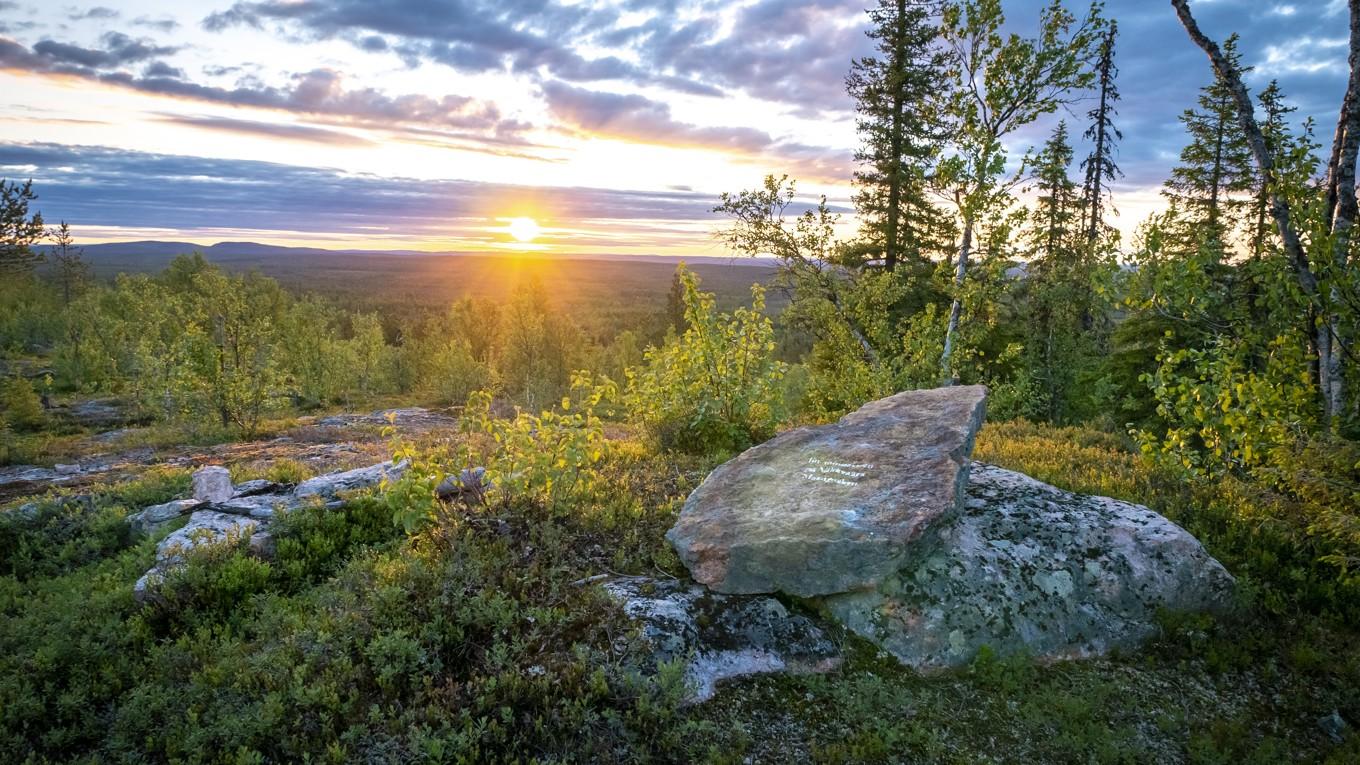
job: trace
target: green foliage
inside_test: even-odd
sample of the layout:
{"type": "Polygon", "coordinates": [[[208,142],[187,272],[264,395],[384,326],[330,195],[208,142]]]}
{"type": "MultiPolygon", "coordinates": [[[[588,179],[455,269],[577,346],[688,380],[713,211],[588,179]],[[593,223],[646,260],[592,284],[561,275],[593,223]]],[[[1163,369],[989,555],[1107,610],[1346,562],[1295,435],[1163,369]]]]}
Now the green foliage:
{"type": "Polygon", "coordinates": [[[575,326],[552,306],[540,280],[528,278],[518,284],[502,310],[494,358],[497,380],[503,390],[515,400],[533,408],[543,407],[558,399],[569,388],[570,376],[580,352],[581,338],[575,326]]]}
{"type": "Polygon", "coordinates": [[[492,396],[483,390],[472,394],[462,412],[459,429],[465,437],[440,449],[426,450],[398,441],[393,458],[411,460],[411,470],[387,495],[394,521],[411,533],[430,522],[446,533],[452,522],[447,507],[436,498],[435,489],[447,476],[459,477],[465,469],[484,467],[484,490],[473,502],[497,507],[521,502],[553,513],[569,511],[575,504],[590,502],[597,497],[602,485],[597,467],[611,448],[605,438],[599,410],[617,395],[615,385],[606,378],[597,385],[584,373],[573,378],[572,396],[564,397],[557,406],[536,415],[518,410],[510,419],[492,416],[492,396]]]}
{"type": "Polygon", "coordinates": [[[29,213],[30,206],[37,198],[37,193],[33,191],[31,179],[21,184],[0,178],[0,272],[9,276],[29,274],[42,259],[41,253],[32,247],[46,235],[43,218],[39,212],[29,213]]]}
{"type": "Polygon", "coordinates": [[[16,430],[29,431],[42,429],[47,419],[40,400],[31,382],[25,377],[13,376],[0,383],[0,419],[16,430]]]}
{"type": "Polygon", "coordinates": [[[643,367],[628,370],[627,408],[663,448],[699,453],[720,453],[736,451],[770,437],[784,416],[781,382],[788,366],[774,359],[773,325],[764,314],[764,291],[757,285],[752,287],[752,308],[739,308],[730,315],[716,312],[713,295],[700,292],[694,274],[680,267],[687,326],[683,333],[661,347],[647,350],[643,367]]]}

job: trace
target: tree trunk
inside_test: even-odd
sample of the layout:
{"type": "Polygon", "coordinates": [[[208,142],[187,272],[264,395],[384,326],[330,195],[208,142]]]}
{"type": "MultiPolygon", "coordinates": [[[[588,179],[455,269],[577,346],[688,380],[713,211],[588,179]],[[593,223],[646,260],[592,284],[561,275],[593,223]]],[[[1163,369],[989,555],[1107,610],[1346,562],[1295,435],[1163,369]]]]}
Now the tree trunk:
{"type": "MultiPolygon", "coordinates": [[[[890,271],[894,270],[899,259],[900,247],[899,223],[902,187],[902,151],[905,99],[903,91],[903,83],[899,81],[893,84],[892,108],[890,134],[890,148],[891,156],[889,164],[890,174],[888,180],[888,205],[885,238],[885,268],[890,271]]],[[[893,72],[903,72],[905,65],[904,43],[906,15],[906,0],[897,0],[897,15],[895,28],[893,72]]]]}
{"type": "MultiPolygon", "coordinates": [[[[962,309],[961,294],[956,294],[953,300],[941,360],[941,368],[944,385],[952,385],[957,380],[950,365],[954,339],[957,333],[962,309]]],[[[971,212],[965,218],[956,271],[955,282],[956,290],[960,292],[965,282],[968,260],[971,248],[974,222],[971,212]]]]}

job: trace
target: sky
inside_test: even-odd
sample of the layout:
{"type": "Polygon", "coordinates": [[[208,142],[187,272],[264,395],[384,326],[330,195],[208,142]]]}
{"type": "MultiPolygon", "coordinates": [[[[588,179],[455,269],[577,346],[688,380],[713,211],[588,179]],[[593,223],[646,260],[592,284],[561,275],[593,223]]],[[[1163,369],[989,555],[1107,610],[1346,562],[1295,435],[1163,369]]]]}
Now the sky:
{"type": "MultiPolygon", "coordinates": [[[[851,60],[870,51],[864,0],[201,0],[76,3],[0,0],[0,177],[32,179],[46,220],[68,220],[82,243],[160,238],[205,244],[239,240],[327,248],[726,256],[714,233],[723,221],[711,212],[719,193],[758,186],[765,174],[789,174],[809,197],[825,194],[852,231],[851,178],[856,137],[852,102],[843,89],[851,60]],[[511,220],[533,218],[543,231],[530,245],[509,236],[511,220]]],[[[1212,76],[1207,60],[1186,36],[1164,0],[1109,0],[1104,11],[1119,22],[1119,163],[1125,174],[1114,188],[1115,224],[1127,234],[1161,203],[1158,191],[1186,138],[1177,118],[1212,76]]],[[[1325,142],[1345,87],[1347,14],[1343,0],[1191,0],[1201,27],[1216,40],[1236,31],[1253,90],[1277,78],[1300,122],[1312,116],[1325,142]]],[[[1013,137],[1009,148],[1018,155],[1064,118],[1080,136],[1091,103],[1079,103],[1013,137]]],[[[1004,0],[1010,30],[1031,35],[1037,23],[1038,0],[1004,0]]]]}

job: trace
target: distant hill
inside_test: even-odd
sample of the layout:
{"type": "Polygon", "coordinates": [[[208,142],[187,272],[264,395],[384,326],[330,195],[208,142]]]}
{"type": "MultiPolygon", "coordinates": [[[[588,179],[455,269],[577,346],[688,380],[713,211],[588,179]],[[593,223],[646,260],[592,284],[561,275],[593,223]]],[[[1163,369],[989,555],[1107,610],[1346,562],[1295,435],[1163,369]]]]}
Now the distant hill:
{"type": "MultiPolygon", "coordinates": [[[[177,255],[197,252],[231,272],[259,271],[294,291],[318,293],[341,299],[352,309],[377,311],[388,317],[416,316],[422,311],[468,296],[505,300],[517,284],[529,277],[540,281],[554,301],[583,326],[600,332],[636,324],[640,317],[663,311],[678,258],[664,256],[586,255],[564,256],[545,253],[485,253],[337,250],[277,246],[250,242],[223,242],[208,246],[172,241],[136,241],[86,245],[83,252],[97,279],[110,279],[120,273],[153,273],[164,269],[177,255]]],[[[718,305],[725,309],[749,302],[752,283],[769,283],[777,270],[770,259],[696,257],[687,261],[706,291],[716,293],[718,305]]],[[[771,312],[781,311],[787,299],[781,292],[771,291],[767,302],[771,312]]]]}
{"type": "MultiPolygon", "coordinates": [[[[609,253],[565,254],[532,252],[514,253],[447,251],[338,249],[280,246],[247,241],[225,241],[206,246],[189,242],[149,240],[81,245],[86,259],[98,266],[113,262],[124,264],[144,263],[144,268],[155,268],[179,255],[199,252],[213,262],[226,262],[243,258],[284,257],[295,256],[430,257],[466,256],[471,257],[523,257],[580,260],[623,261],[676,264],[682,261],[694,263],[721,262],[744,266],[769,267],[774,265],[774,260],[763,258],[727,258],[613,254],[609,253]]],[[[40,248],[50,252],[52,247],[40,248]]]]}

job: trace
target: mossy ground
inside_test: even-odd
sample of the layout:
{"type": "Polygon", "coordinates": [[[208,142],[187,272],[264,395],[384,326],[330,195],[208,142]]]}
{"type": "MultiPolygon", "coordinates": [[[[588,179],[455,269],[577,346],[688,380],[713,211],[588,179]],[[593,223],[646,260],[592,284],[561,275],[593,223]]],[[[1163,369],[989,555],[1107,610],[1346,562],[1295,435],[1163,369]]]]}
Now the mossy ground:
{"type": "Polygon", "coordinates": [[[393,509],[377,498],[357,498],[340,511],[301,510],[282,523],[276,560],[263,563],[234,550],[199,556],[175,581],[171,604],[142,610],[131,598],[131,585],[153,560],[155,542],[118,531],[121,515],[183,491],[186,473],[170,470],[96,495],[94,511],[49,503],[32,519],[0,514],[0,761],[407,762],[1196,762],[1360,761],[1360,735],[1333,742],[1317,722],[1333,712],[1360,722],[1360,661],[1350,604],[1283,532],[1253,537],[1245,527],[1257,523],[1232,487],[1186,487],[1156,476],[1116,438],[1097,433],[1017,424],[988,427],[978,441],[978,457],[1070,489],[1102,493],[1148,503],[1194,531],[1243,580],[1244,604],[1223,620],[1167,616],[1164,635],[1144,651],[1098,660],[1045,666],[982,655],[966,670],[925,677],[902,668],[862,641],[841,635],[848,661],[826,676],[764,678],[732,683],[704,706],[680,707],[675,671],[647,681],[629,671],[628,625],[597,589],[572,583],[598,573],[679,574],[679,563],[662,538],[687,494],[712,465],[625,445],[601,469],[599,499],[566,512],[512,503],[445,519],[444,525],[408,537],[392,524],[393,509]]]}

